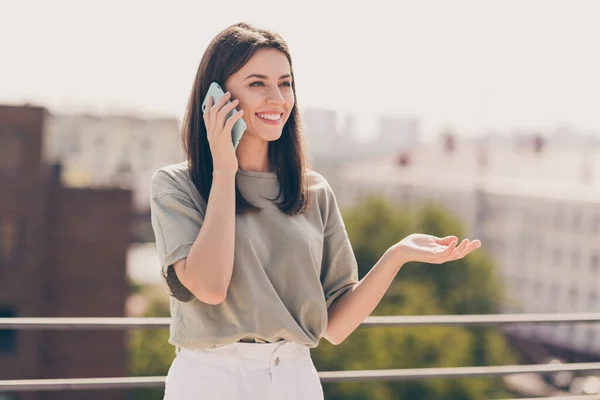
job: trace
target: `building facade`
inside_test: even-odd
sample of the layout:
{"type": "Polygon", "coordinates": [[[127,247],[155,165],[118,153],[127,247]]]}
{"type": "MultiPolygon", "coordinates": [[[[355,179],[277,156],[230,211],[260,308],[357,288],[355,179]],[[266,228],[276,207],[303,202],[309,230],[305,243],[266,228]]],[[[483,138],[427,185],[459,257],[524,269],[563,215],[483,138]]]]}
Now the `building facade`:
{"type": "MultiPolygon", "coordinates": [[[[63,187],[60,182],[60,168],[48,166],[43,160],[43,140],[48,114],[45,109],[34,107],[0,106],[0,317],[124,317],[128,285],[126,279],[126,252],[131,241],[130,224],[133,209],[131,191],[119,189],[88,189],[63,187]]],[[[126,331],[5,330],[0,333],[0,376],[4,379],[85,378],[126,376],[126,331]]],[[[9,399],[22,400],[73,399],[124,399],[123,391],[24,392],[12,395],[9,399]]]]}

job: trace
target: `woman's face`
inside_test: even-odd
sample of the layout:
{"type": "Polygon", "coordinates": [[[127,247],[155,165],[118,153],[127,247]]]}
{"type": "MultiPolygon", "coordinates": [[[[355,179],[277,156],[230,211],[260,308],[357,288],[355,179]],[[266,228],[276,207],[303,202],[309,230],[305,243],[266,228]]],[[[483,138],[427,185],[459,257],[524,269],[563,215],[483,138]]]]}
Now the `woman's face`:
{"type": "Polygon", "coordinates": [[[232,95],[231,100],[238,99],[239,103],[237,110],[244,110],[243,118],[248,128],[244,134],[267,141],[275,141],[281,136],[283,128],[294,106],[294,97],[290,67],[287,57],[277,49],[264,48],[256,51],[247,63],[238,71],[226,80],[225,87],[232,95]]]}

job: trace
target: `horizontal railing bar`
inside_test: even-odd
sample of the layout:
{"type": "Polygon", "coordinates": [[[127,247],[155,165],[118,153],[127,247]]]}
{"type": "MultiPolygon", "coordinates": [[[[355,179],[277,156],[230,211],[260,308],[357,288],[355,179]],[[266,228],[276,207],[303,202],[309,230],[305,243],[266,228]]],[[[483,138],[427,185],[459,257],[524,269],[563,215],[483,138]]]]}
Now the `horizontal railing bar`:
{"type": "Polygon", "coordinates": [[[0,329],[29,330],[104,330],[136,328],[165,328],[169,326],[171,318],[166,317],[156,318],[113,317],[108,318],[102,317],[67,317],[63,318],[41,317],[39,318],[0,318],[0,329]]]}
{"type": "Polygon", "coordinates": [[[165,376],[151,376],[149,377],[129,377],[107,378],[81,378],[59,379],[42,379],[20,380],[0,380],[0,392],[27,391],[54,391],[77,390],[94,390],[117,389],[151,388],[156,387],[164,387],[165,381],[165,376]]]}
{"type": "Polygon", "coordinates": [[[360,381],[383,380],[406,380],[423,379],[446,378],[503,376],[508,375],[528,373],[546,373],[566,371],[600,371],[600,363],[568,363],[566,364],[515,365],[506,366],[467,367],[449,368],[394,369],[386,370],[344,371],[323,372],[319,373],[322,382],[360,381]]]}
{"type": "MultiPolygon", "coordinates": [[[[410,327],[414,326],[491,325],[531,323],[585,323],[600,322],[600,313],[570,313],[564,314],[545,313],[541,314],[500,314],[478,315],[441,315],[419,316],[371,316],[366,318],[360,326],[366,327],[410,327]]],[[[43,318],[0,318],[0,329],[29,330],[100,330],[142,328],[165,328],[169,326],[171,319],[167,317],[159,318],[138,318],[128,317],[98,318],[94,317],[88,318],[75,317],[61,318],[43,318]]]]}
{"type": "Polygon", "coordinates": [[[493,325],[523,323],[552,323],[567,322],[571,323],[594,322],[600,322],[600,313],[565,313],[561,314],[553,313],[540,313],[536,314],[505,314],[471,315],[445,315],[423,316],[372,316],[367,318],[363,323],[364,326],[376,327],[385,326],[431,326],[454,325],[493,325]]]}
{"type": "MultiPolygon", "coordinates": [[[[566,371],[600,371],[600,363],[572,363],[570,364],[516,365],[503,366],[475,367],[402,369],[374,370],[339,371],[319,372],[319,377],[323,383],[350,381],[402,380],[432,379],[441,378],[481,377],[499,376],[528,373],[548,373],[566,371]]],[[[145,377],[95,378],[59,379],[5,380],[0,380],[0,392],[13,391],[47,391],[70,390],[119,389],[158,387],[164,386],[165,377],[159,376],[145,377]]]]}
{"type": "MultiPolygon", "coordinates": [[[[522,398],[504,399],[505,400],[545,400],[549,399],[554,400],[600,400],[600,394],[593,394],[591,395],[581,395],[563,396],[541,397],[530,398],[530,397],[526,398],[522,398]]],[[[491,400],[493,399],[488,399],[491,400]]]]}

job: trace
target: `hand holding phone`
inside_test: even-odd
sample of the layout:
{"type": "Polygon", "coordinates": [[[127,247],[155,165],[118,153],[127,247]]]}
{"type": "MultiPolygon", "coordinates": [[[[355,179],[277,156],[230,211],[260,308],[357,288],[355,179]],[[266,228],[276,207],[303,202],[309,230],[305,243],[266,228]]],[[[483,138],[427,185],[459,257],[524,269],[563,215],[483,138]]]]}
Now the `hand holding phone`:
{"type": "MultiPolygon", "coordinates": [[[[231,128],[232,142],[235,150],[236,149],[241,139],[243,134],[247,127],[243,119],[238,119],[231,128]]],[[[206,104],[208,97],[213,97],[213,104],[216,104],[225,94],[223,90],[220,85],[216,82],[212,82],[203,103],[202,107],[202,111],[205,112],[206,104]]],[[[236,113],[239,112],[234,108],[226,117],[227,120],[236,113]]],[[[227,101],[227,104],[230,104],[230,101],[227,101]]]]}
{"type": "Polygon", "coordinates": [[[208,140],[213,161],[213,171],[216,173],[218,171],[226,173],[237,173],[238,163],[235,150],[243,132],[247,128],[242,118],[243,110],[237,111],[234,107],[238,104],[238,100],[230,101],[231,94],[223,92],[217,82],[212,83],[202,105],[203,117],[207,130],[208,140]],[[241,122],[240,128],[235,128],[236,136],[237,137],[233,138],[234,127],[241,122]]]}

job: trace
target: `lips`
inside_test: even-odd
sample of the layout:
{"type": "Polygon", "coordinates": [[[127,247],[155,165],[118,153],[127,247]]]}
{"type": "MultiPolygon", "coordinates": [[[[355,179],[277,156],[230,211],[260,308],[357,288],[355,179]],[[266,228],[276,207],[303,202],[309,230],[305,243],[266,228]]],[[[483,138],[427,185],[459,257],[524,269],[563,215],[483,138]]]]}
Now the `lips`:
{"type": "Polygon", "coordinates": [[[258,113],[254,114],[264,123],[270,125],[279,125],[279,124],[282,119],[282,114],[278,113],[277,114],[271,113],[264,113],[267,115],[272,115],[276,116],[279,115],[279,118],[274,120],[261,117],[258,113]]]}
{"type": "Polygon", "coordinates": [[[273,117],[281,116],[284,113],[282,112],[257,112],[256,115],[260,117],[264,116],[273,117]]]}

